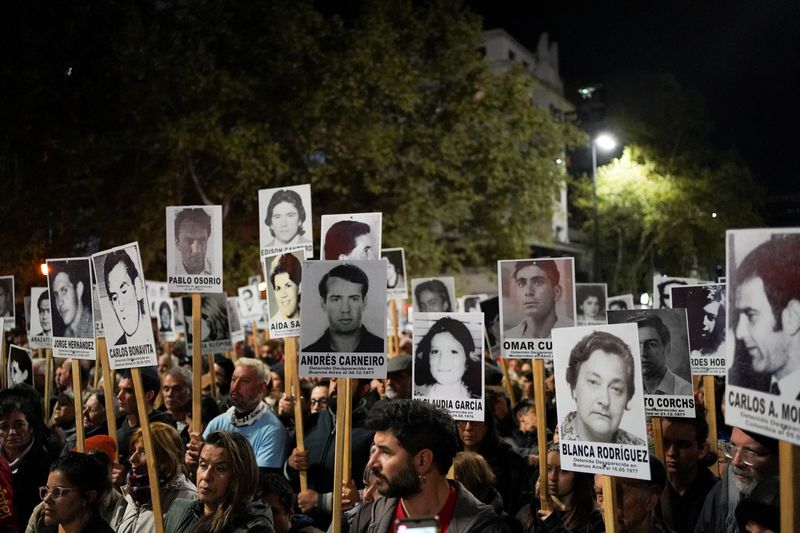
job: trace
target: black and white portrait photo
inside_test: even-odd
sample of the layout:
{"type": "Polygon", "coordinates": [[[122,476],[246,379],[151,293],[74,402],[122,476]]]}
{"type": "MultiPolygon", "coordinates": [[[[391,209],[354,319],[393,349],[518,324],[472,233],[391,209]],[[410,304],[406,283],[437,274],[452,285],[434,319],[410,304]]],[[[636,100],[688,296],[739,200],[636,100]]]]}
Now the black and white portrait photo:
{"type": "Polygon", "coordinates": [[[800,412],[800,229],[771,229],[729,230],[726,235],[727,291],[727,319],[728,323],[727,356],[726,423],[800,445],[800,418],[795,414],[800,412]]]}
{"type": "Polygon", "coordinates": [[[257,285],[249,285],[238,288],[240,310],[240,318],[247,322],[257,321],[261,315],[261,292],[257,285]]]}
{"type": "Polygon", "coordinates": [[[155,306],[157,313],[157,326],[159,339],[164,342],[174,342],[176,339],[176,328],[174,318],[174,307],[172,298],[160,298],[155,301],[155,306]]]}
{"type": "Polygon", "coordinates": [[[607,299],[607,305],[606,307],[608,311],[627,310],[634,309],[634,303],[633,294],[622,294],[624,295],[609,296],[607,299]]]}
{"type": "Polygon", "coordinates": [[[100,297],[97,283],[94,277],[94,268],[92,271],[93,276],[92,293],[92,297],[94,316],[95,337],[105,337],[105,332],[103,324],[100,302],[100,297]]]}
{"type": "Polygon", "coordinates": [[[238,342],[245,342],[244,333],[241,321],[239,315],[239,304],[238,297],[227,297],[227,303],[229,327],[231,340],[234,345],[238,342]]]}
{"type": "Polygon", "coordinates": [[[9,330],[13,328],[15,324],[15,305],[14,282],[14,276],[0,276],[0,318],[3,322],[4,329],[9,330]]]}
{"type": "Polygon", "coordinates": [[[553,330],[554,366],[558,420],[560,431],[562,468],[575,471],[609,474],[625,477],[649,479],[644,402],[640,369],[637,328],[634,324],[587,326],[553,330]],[[615,453],[598,453],[598,450],[617,450],[628,449],[627,459],[615,459],[615,453]]]}
{"type": "Polygon", "coordinates": [[[689,350],[686,310],[682,308],[671,309],[650,309],[608,312],[610,324],[632,323],[637,326],[646,412],[648,416],[679,417],[695,417],[691,369],[689,350]],[[670,397],[665,399],[658,396],[670,397]]]}
{"type": "Polygon", "coordinates": [[[414,318],[413,333],[414,355],[412,368],[413,382],[413,398],[431,402],[447,410],[457,420],[484,421],[483,402],[483,315],[479,313],[417,313],[414,318]],[[473,403],[467,400],[480,400],[473,403]]]}
{"type": "Polygon", "coordinates": [[[158,312],[156,304],[158,300],[171,297],[170,296],[167,282],[145,280],[145,286],[147,290],[148,300],[151,306],[150,315],[153,318],[157,318],[158,312]]]}
{"type": "Polygon", "coordinates": [[[301,247],[305,252],[305,257],[313,258],[312,213],[310,184],[301,185],[259,190],[258,194],[259,202],[259,229],[261,257],[270,256],[296,249],[301,247]]]}
{"type": "Polygon", "coordinates": [[[51,304],[47,287],[33,287],[31,290],[31,307],[30,336],[29,343],[32,349],[43,349],[52,348],[51,340],[52,330],[51,304]]]}
{"type": "Polygon", "coordinates": [[[382,379],[386,371],[386,270],[382,261],[304,261],[303,266],[303,282],[308,289],[304,292],[303,305],[301,309],[301,325],[300,344],[301,348],[300,377],[365,377],[382,379]]]}
{"type": "Polygon", "coordinates": [[[502,357],[523,358],[550,358],[552,354],[551,332],[555,328],[574,326],[576,314],[575,299],[574,258],[547,258],[498,261],[498,289],[500,297],[500,313],[502,332],[502,357]]]}
{"type": "Polygon", "coordinates": [[[387,280],[387,297],[391,299],[407,299],[408,297],[406,278],[406,271],[404,249],[402,248],[381,249],[381,257],[386,260],[387,280]]]}
{"type": "Polygon", "coordinates": [[[66,259],[47,259],[48,276],[47,274],[50,302],[53,334],[52,339],[54,357],[89,359],[96,359],[94,343],[95,339],[94,322],[92,305],[91,262],[88,258],[70,258],[66,259]]]}
{"type": "Polygon", "coordinates": [[[382,213],[372,213],[325,215],[321,215],[321,251],[322,259],[329,260],[375,260],[380,258],[382,213]]]}
{"type": "Polygon", "coordinates": [[[455,279],[452,277],[438,277],[434,278],[413,278],[411,281],[413,297],[412,299],[414,312],[419,313],[444,312],[447,313],[457,311],[457,302],[455,292],[455,279]]]}
{"type": "MultiPolygon", "coordinates": [[[[202,355],[206,355],[226,352],[232,350],[232,343],[228,317],[227,296],[223,293],[216,294],[203,294],[201,300],[201,317],[200,330],[201,351],[202,355]]],[[[193,323],[192,296],[183,296],[182,299],[184,316],[186,324],[186,335],[187,353],[192,353],[194,338],[193,323]]]]}
{"type": "Polygon", "coordinates": [[[157,365],[157,358],[142,267],[140,257],[138,243],[130,243],[92,255],[92,259],[100,297],[100,307],[107,340],[110,364],[112,369],[151,366],[157,365]]]}
{"type": "Polygon", "coordinates": [[[468,313],[477,312],[481,312],[480,307],[480,302],[489,298],[488,294],[484,293],[479,293],[477,294],[467,294],[457,298],[458,308],[459,312],[468,313]]]}
{"type": "Polygon", "coordinates": [[[25,384],[33,386],[33,373],[31,355],[30,349],[12,344],[9,347],[6,372],[8,383],[8,389],[20,384],[25,384]]]}
{"type": "Polygon", "coordinates": [[[577,325],[594,325],[607,323],[606,311],[607,287],[606,283],[576,283],[576,289],[577,325]]]}
{"type": "Polygon", "coordinates": [[[297,337],[300,333],[300,313],[301,285],[303,277],[302,267],[303,261],[303,250],[297,250],[272,256],[267,256],[263,262],[265,277],[267,281],[267,298],[269,305],[269,326],[270,336],[276,338],[297,337]]]}
{"type": "Polygon", "coordinates": [[[479,303],[480,310],[484,317],[485,332],[487,343],[490,348],[491,352],[493,358],[500,357],[501,352],[500,347],[501,334],[500,327],[499,298],[497,296],[484,300],[479,303]]]}
{"type": "Polygon", "coordinates": [[[726,284],[707,284],[703,285],[673,286],[671,290],[671,300],[674,308],[685,308],[687,315],[691,366],[693,375],[725,375],[726,369],[726,284]]]}
{"type": "Polygon", "coordinates": [[[166,228],[168,287],[170,292],[217,293],[222,292],[223,265],[222,258],[222,206],[205,206],[171,206],[166,208],[166,228]]]}
{"type": "Polygon", "coordinates": [[[653,276],[653,300],[652,309],[661,309],[673,307],[671,301],[671,288],[675,286],[698,285],[698,280],[694,278],[684,278],[663,275],[659,276],[653,276]]]}

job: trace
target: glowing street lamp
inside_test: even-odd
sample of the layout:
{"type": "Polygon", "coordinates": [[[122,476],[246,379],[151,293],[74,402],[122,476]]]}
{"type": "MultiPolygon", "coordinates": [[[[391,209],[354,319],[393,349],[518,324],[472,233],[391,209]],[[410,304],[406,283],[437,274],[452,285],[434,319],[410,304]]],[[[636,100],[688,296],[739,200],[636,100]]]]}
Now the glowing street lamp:
{"type": "Polygon", "coordinates": [[[597,149],[607,152],[613,150],[617,145],[616,139],[608,133],[600,133],[591,141],[592,157],[593,195],[594,205],[594,256],[593,260],[594,266],[594,281],[598,282],[602,281],[601,266],[601,255],[599,240],[599,216],[597,190],[597,149]]]}

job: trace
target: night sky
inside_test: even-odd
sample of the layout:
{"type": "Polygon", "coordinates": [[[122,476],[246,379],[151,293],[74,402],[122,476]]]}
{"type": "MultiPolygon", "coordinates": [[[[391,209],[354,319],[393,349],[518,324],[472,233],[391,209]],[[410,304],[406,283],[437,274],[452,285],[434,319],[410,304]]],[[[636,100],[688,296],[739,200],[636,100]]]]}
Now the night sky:
{"type": "Polygon", "coordinates": [[[697,90],[705,96],[715,127],[715,142],[721,147],[735,146],[769,194],[800,193],[800,180],[797,169],[800,158],[800,46],[800,3],[791,1],[763,0],[752,2],[715,2],[691,1],[638,2],[609,1],[579,2],[533,2],[517,3],[475,0],[466,3],[484,18],[484,29],[503,28],[529,49],[534,51],[540,34],[546,30],[559,45],[561,74],[571,100],[577,102],[576,87],[586,83],[603,82],[606,76],[644,71],[666,70],[673,73],[684,88],[697,90]]]}

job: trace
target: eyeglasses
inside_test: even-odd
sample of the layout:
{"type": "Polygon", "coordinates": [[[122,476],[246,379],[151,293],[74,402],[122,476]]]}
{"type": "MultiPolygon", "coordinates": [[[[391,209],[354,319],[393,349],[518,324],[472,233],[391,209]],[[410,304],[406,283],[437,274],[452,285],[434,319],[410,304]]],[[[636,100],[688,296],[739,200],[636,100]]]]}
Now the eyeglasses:
{"type": "Polygon", "coordinates": [[[767,456],[772,454],[772,452],[758,452],[745,448],[738,447],[731,442],[727,441],[721,443],[723,452],[726,457],[732,460],[736,457],[737,454],[741,453],[743,463],[748,466],[752,466],[755,464],[756,460],[762,457],[767,456]]]}
{"type": "Polygon", "coordinates": [[[41,500],[45,500],[51,495],[53,499],[59,499],[62,495],[71,491],[77,490],[76,488],[72,488],[66,487],[56,486],[51,489],[46,486],[40,486],[39,489],[39,493],[41,500]]]}
{"type": "Polygon", "coordinates": [[[329,398],[325,397],[321,398],[311,398],[310,401],[311,406],[318,405],[323,406],[327,406],[329,403],[329,398]]]}

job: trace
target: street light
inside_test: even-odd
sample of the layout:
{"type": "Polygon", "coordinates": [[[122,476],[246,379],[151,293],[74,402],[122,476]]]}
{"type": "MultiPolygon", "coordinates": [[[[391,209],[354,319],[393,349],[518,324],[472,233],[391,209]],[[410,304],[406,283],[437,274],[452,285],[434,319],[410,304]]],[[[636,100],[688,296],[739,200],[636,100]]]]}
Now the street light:
{"type": "Polygon", "coordinates": [[[616,139],[608,133],[600,133],[591,142],[592,158],[593,196],[594,206],[594,256],[593,260],[594,266],[594,281],[598,282],[602,281],[601,268],[601,255],[599,239],[599,216],[597,190],[597,147],[606,152],[614,149],[617,145],[616,139]]]}

